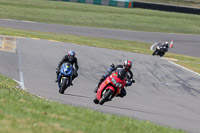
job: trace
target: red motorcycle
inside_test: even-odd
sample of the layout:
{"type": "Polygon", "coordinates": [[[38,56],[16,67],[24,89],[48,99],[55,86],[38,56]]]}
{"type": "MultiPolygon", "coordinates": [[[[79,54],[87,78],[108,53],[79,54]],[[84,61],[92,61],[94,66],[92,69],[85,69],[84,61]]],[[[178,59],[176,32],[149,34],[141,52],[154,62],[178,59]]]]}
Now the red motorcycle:
{"type": "Polygon", "coordinates": [[[121,69],[118,69],[105,79],[100,85],[97,91],[95,99],[93,100],[95,104],[98,104],[103,105],[105,102],[109,101],[118,94],[120,94],[120,90],[124,88],[126,84],[126,81],[127,73],[124,69],[120,68],[121,69]]]}

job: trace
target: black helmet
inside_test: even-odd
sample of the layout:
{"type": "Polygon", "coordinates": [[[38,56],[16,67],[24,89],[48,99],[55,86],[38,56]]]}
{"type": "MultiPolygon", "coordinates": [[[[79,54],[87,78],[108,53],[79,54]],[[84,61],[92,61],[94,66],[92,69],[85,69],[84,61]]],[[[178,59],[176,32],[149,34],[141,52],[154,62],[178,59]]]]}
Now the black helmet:
{"type": "Polygon", "coordinates": [[[68,53],[68,57],[70,61],[74,59],[75,55],[75,52],[72,50],[71,49],[68,53]]]}

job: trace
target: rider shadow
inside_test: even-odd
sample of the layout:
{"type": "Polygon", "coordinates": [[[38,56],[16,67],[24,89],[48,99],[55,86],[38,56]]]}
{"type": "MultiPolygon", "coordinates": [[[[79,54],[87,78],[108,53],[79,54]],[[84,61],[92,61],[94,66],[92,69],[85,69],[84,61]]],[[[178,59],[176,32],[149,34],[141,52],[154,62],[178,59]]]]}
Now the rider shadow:
{"type": "Polygon", "coordinates": [[[122,107],[115,106],[111,105],[103,105],[105,106],[114,108],[118,109],[127,110],[131,111],[144,113],[157,115],[161,115],[163,114],[154,113],[150,112],[137,109],[133,109],[122,107]]]}
{"type": "Polygon", "coordinates": [[[80,95],[70,94],[66,93],[62,95],[66,95],[76,97],[81,97],[91,99],[93,97],[91,97],[80,95]]]}

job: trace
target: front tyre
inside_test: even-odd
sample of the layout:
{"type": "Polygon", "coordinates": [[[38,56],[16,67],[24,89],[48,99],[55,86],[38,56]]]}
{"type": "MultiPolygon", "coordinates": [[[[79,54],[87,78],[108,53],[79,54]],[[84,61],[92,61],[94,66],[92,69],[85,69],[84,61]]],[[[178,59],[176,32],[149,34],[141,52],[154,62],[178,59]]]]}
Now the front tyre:
{"type": "Polygon", "coordinates": [[[160,55],[160,57],[163,57],[165,54],[165,52],[162,52],[160,55]]]}
{"type": "Polygon", "coordinates": [[[112,96],[113,92],[113,91],[109,89],[107,90],[106,91],[104,95],[103,95],[99,102],[100,105],[102,105],[107,101],[108,101],[110,96],[112,96]]]}
{"type": "Polygon", "coordinates": [[[60,82],[61,86],[59,90],[59,93],[64,94],[64,92],[67,87],[67,78],[62,78],[61,80],[61,84],[60,82]]]}
{"type": "Polygon", "coordinates": [[[96,104],[100,103],[99,102],[99,101],[95,96],[95,99],[92,101],[96,104]]]}
{"type": "Polygon", "coordinates": [[[157,54],[157,51],[154,51],[152,54],[153,56],[157,54]]]}

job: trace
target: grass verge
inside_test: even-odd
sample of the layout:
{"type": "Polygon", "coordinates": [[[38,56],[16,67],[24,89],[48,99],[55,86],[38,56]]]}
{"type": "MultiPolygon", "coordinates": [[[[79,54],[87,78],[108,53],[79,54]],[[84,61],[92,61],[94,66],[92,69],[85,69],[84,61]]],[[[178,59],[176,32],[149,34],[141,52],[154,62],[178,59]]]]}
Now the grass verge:
{"type": "Polygon", "coordinates": [[[68,25],[74,25],[92,27],[96,27],[116,29],[136,30],[141,31],[148,31],[157,32],[174,33],[197,34],[200,34],[200,15],[196,15],[188,14],[167,12],[151,10],[140,9],[136,8],[132,9],[123,8],[119,8],[107,6],[93,5],[68,2],[55,1],[45,0],[0,0],[0,18],[23,20],[35,21],[38,22],[59,24],[68,25]]]}
{"type": "Polygon", "coordinates": [[[178,60],[178,61],[173,62],[176,63],[184,67],[194,71],[200,74],[200,58],[196,57],[189,56],[177,54],[169,53],[168,53],[164,56],[170,58],[174,58],[178,60]]]}
{"type": "MultiPolygon", "coordinates": [[[[140,42],[129,41],[113,39],[98,38],[92,37],[79,36],[66,34],[62,34],[50,33],[42,32],[30,31],[13,29],[5,28],[1,28],[0,26],[0,34],[5,35],[17,36],[28,37],[38,38],[45,39],[55,40],[64,42],[68,42],[78,44],[91,46],[98,47],[113,49],[125,51],[140,53],[145,54],[152,54],[152,52],[150,49],[150,47],[152,44],[140,42]]],[[[175,54],[171,53],[167,53],[165,56],[165,57],[178,59],[179,60],[175,62],[196,72],[200,73],[200,58],[182,55],[175,54]]]]}
{"type": "Polygon", "coordinates": [[[104,132],[108,133],[112,133],[117,131],[119,133],[151,133],[149,132],[158,133],[182,133],[185,131],[172,129],[154,124],[148,121],[141,121],[126,117],[100,113],[86,108],[82,108],[61,104],[43,99],[30,94],[20,89],[16,89],[16,83],[10,79],[0,75],[0,132],[7,133],[30,133],[35,132],[40,133],[44,132],[53,133],[61,133],[65,132],[70,133],[100,133],[104,132]]]}

